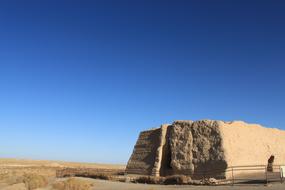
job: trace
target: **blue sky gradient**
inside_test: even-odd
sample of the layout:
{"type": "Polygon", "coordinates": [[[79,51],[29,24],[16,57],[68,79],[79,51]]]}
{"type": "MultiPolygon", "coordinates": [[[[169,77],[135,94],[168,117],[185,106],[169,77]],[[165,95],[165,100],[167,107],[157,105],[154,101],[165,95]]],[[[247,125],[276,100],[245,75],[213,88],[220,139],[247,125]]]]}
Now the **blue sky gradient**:
{"type": "Polygon", "coordinates": [[[285,129],[284,111],[285,57],[285,1],[181,1],[141,1],[102,1],[28,1],[0,1],[0,127],[1,131],[0,146],[0,157],[8,157],[114,163],[126,163],[140,131],[176,120],[216,119],[221,120],[242,120],[252,123],[259,123],[268,127],[285,129]]]}

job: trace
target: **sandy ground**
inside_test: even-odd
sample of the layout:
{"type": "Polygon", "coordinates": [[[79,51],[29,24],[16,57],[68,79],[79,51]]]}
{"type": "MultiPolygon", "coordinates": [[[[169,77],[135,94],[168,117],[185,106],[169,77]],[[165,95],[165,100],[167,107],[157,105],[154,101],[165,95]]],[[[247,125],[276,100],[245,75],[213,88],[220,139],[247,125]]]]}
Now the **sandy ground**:
{"type": "Polygon", "coordinates": [[[243,189],[248,190],[246,189],[267,190],[284,190],[285,188],[285,183],[282,184],[278,183],[274,183],[267,185],[269,186],[265,186],[262,184],[254,185],[250,185],[220,186],[194,186],[182,185],[184,186],[176,185],[156,185],[140,184],[136,184],[119,182],[115,182],[100,180],[96,180],[90,179],[94,184],[94,186],[92,190],[165,190],[163,189],[170,190],[176,190],[180,189],[187,190],[228,190],[226,189],[232,190],[236,190],[243,189]]]}
{"type": "MultiPolygon", "coordinates": [[[[39,188],[36,190],[56,190],[51,187],[56,183],[67,180],[71,178],[55,178],[55,170],[62,167],[98,168],[115,169],[123,169],[126,167],[122,165],[94,164],[87,163],[72,163],[68,162],[48,161],[35,161],[27,160],[5,159],[0,159],[0,190],[27,190],[23,182],[15,182],[16,176],[20,176],[26,173],[34,173],[45,176],[49,179],[49,183],[43,188],[39,188]],[[9,174],[10,178],[5,179],[5,172],[9,174]],[[8,179],[8,181],[4,181],[8,179]]],[[[93,185],[90,190],[165,190],[173,190],[180,189],[189,190],[193,189],[202,190],[225,190],[229,189],[231,190],[246,189],[244,190],[250,189],[263,190],[267,189],[274,190],[285,190],[285,183],[281,184],[278,182],[270,183],[268,187],[263,184],[244,184],[242,185],[238,184],[233,186],[229,185],[225,186],[198,186],[182,185],[184,186],[176,185],[155,185],[139,184],[119,182],[86,178],[72,178],[81,181],[85,181],[93,185]]],[[[83,187],[79,190],[85,190],[83,187]]]]}
{"type": "MultiPolygon", "coordinates": [[[[124,165],[101,164],[93,163],[84,163],[68,162],[56,161],[34,160],[7,159],[0,158],[0,190],[27,190],[27,184],[24,180],[32,176],[34,179],[32,183],[38,183],[37,179],[39,175],[47,180],[47,185],[44,181],[45,187],[37,190],[52,190],[51,186],[56,182],[62,180],[61,178],[56,178],[56,172],[63,169],[68,168],[73,168],[82,170],[87,169],[94,169],[100,172],[108,170],[109,171],[120,171],[125,169],[124,165]]],[[[81,188],[80,190],[86,190],[81,188]]]]}
{"type": "MultiPolygon", "coordinates": [[[[285,188],[285,183],[282,184],[278,183],[273,183],[266,186],[262,184],[254,185],[239,185],[229,186],[231,185],[223,186],[199,186],[181,185],[183,186],[177,185],[153,185],[141,184],[137,184],[118,182],[113,182],[104,180],[88,179],[84,178],[86,179],[82,179],[90,182],[93,184],[93,188],[90,190],[177,190],[179,189],[188,190],[238,190],[242,189],[246,190],[250,189],[257,190],[284,190],[285,188]]],[[[8,186],[2,186],[2,189],[0,183],[0,189],[3,190],[26,190],[23,184],[16,184],[12,186],[6,187],[8,186]]],[[[49,187],[37,189],[38,190],[53,190],[50,185],[49,187]]]]}

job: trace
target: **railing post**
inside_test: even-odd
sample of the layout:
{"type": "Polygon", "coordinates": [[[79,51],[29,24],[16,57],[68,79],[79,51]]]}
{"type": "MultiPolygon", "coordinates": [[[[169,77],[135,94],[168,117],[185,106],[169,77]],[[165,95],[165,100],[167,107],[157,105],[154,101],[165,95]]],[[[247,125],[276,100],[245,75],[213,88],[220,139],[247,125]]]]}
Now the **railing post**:
{"type": "Polygon", "coordinates": [[[283,182],[284,175],[283,177],[283,175],[285,171],[282,170],[284,169],[280,166],[279,165],[280,176],[280,180],[282,184],[283,182]]]}
{"type": "Polygon", "coordinates": [[[232,169],[232,186],[234,186],[234,175],[233,166],[232,169]]]}
{"type": "Polygon", "coordinates": [[[267,166],[265,166],[265,179],[266,177],[265,181],[266,179],[266,184],[268,184],[268,175],[267,166]]]}
{"type": "Polygon", "coordinates": [[[280,166],[279,167],[280,179],[280,183],[282,183],[282,170],[280,166]]]}
{"type": "Polygon", "coordinates": [[[207,172],[205,170],[207,169],[204,169],[203,172],[203,180],[205,183],[206,175],[205,173],[207,172]]]}

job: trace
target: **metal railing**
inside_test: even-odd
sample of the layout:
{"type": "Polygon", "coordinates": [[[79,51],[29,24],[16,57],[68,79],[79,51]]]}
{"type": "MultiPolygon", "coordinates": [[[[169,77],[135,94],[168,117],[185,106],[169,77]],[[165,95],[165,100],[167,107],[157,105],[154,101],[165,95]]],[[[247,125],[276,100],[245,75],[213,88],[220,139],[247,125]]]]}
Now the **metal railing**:
{"type": "Polygon", "coordinates": [[[266,183],[280,181],[282,184],[284,179],[281,175],[280,170],[280,166],[285,166],[283,165],[274,165],[272,166],[273,170],[272,172],[268,172],[267,165],[245,165],[241,166],[232,166],[228,167],[225,169],[219,169],[208,171],[199,172],[195,172],[196,177],[197,176],[201,176],[203,180],[204,179],[221,176],[222,177],[218,180],[222,184],[233,184],[231,185],[238,184],[248,184],[263,183],[268,184],[266,183]]]}
{"type": "MultiPolygon", "coordinates": [[[[195,171],[194,174],[190,175],[193,179],[199,179],[206,180],[210,178],[214,178],[218,180],[219,184],[232,184],[230,185],[239,184],[255,184],[262,183],[266,184],[270,182],[278,182],[276,181],[283,183],[284,180],[280,174],[280,168],[281,166],[285,166],[285,164],[283,165],[274,165],[272,166],[273,172],[269,172],[267,168],[267,165],[246,165],[234,166],[230,166],[226,168],[218,169],[214,169],[208,170],[206,169],[198,171],[195,171]]],[[[147,175],[150,171],[143,171],[138,169],[131,172],[134,174],[143,174],[147,175]]]]}

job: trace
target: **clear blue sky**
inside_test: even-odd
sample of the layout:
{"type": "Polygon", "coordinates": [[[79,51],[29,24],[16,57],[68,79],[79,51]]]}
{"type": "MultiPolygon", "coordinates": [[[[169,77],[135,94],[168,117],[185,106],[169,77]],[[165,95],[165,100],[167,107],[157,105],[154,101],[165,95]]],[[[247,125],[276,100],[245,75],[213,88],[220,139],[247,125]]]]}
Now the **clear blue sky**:
{"type": "Polygon", "coordinates": [[[115,163],[126,163],[131,153],[137,137],[140,131],[177,120],[217,119],[222,120],[242,120],[252,123],[259,123],[268,127],[285,129],[284,109],[285,59],[285,1],[269,1],[211,1],[160,1],[150,0],[126,1],[122,0],[106,1],[68,1],[50,0],[42,1],[2,0],[0,6],[0,157],[7,157],[115,163]]]}

